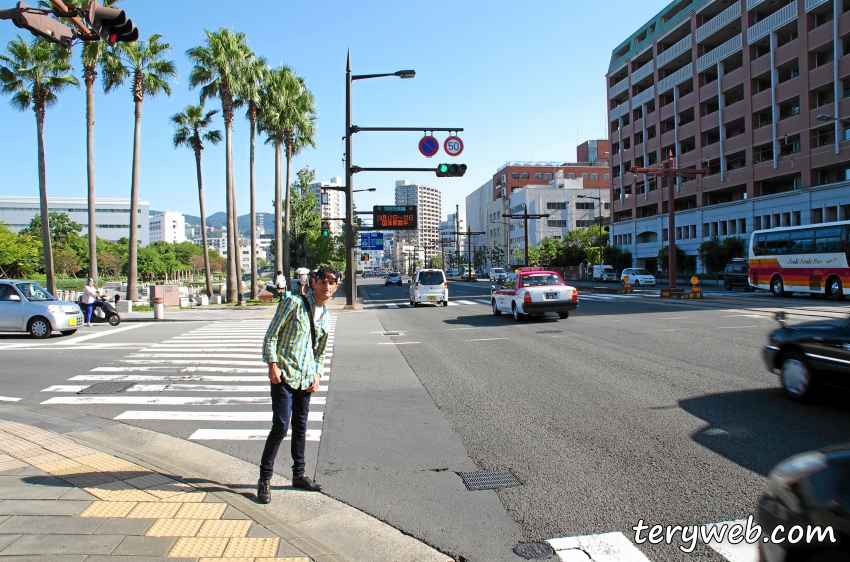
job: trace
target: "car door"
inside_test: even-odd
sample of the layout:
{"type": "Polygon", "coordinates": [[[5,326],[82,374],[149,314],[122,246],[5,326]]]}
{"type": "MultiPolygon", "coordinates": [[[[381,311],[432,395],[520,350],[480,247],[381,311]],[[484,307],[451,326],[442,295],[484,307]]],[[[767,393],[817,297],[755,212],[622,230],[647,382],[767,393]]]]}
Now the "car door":
{"type": "Polygon", "coordinates": [[[822,339],[815,338],[811,345],[811,353],[820,355],[819,364],[825,367],[823,382],[850,389],[850,319],[838,327],[824,332],[822,339]]]}
{"type": "Polygon", "coordinates": [[[24,329],[24,300],[11,284],[0,284],[0,331],[20,331],[24,329]]]}
{"type": "Polygon", "coordinates": [[[519,280],[519,274],[509,274],[503,284],[503,288],[501,292],[501,299],[500,308],[504,311],[510,312],[512,302],[517,290],[517,284],[519,280]]]}

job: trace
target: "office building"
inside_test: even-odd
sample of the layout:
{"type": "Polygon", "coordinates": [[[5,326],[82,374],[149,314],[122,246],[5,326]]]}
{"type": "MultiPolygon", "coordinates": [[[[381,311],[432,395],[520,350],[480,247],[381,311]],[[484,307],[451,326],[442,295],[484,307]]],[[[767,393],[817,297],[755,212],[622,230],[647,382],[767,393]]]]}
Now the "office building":
{"type": "Polygon", "coordinates": [[[850,128],[844,120],[850,109],[850,67],[846,54],[850,53],[850,3],[840,0],[753,0],[725,1],[684,0],[674,2],[650,19],[614,50],[607,74],[608,113],[613,206],[611,241],[631,251],[635,264],[655,271],[657,251],[667,243],[667,192],[655,178],[630,173],[632,167],[659,166],[671,153],[678,167],[708,169],[708,176],[678,179],[674,197],[677,245],[693,256],[699,244],[711,235],[747,237],[753,229],[820,222],[830,216],[848,219],[850,152],[850,128]]]}
{"type": "Polygon", "coordinates": [[[470,231],[475,232],[484,232],[485,234],[472,236],[472,242],[479,246],[487,243],[487,235],[486,235],[488,220],[487,206],[493,201],[492,179],[490,179],[477,189],[465,197],[465,212],[470,231]]]}
{"type": "Polygon", "coordinates": [[[417,261],[421,264],[426,264],[431,256],[439,255],[440,219],[442,214],[441,207],[442,203],[440,191],[434,188],[418,184],[413,184],[406,180],[398,180],[395,185],[395,205],[416,205],[418,214],[417,224],[419,229],[413,230],[398,230],[394,232],[394,251],[393,260],[398,263],[404,263],[404,258],[399,255],[407,251],[409,261],[417,261]]]}
{"type": "Polygon", "coordinates": [[[149,231],[150,243],[162,241],[175,244],[183,242],[187,240],[185,232],[185,218],[181,213],[170,211],[166,211],[156,215],[149,216],[149,231]]]}

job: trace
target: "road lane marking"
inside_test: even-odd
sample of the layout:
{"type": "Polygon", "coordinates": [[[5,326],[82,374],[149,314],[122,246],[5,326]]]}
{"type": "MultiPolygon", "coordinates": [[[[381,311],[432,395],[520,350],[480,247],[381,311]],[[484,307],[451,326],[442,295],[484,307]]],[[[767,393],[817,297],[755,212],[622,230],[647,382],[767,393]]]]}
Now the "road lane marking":
{"type": "MultiPolygon", "coordinates": [[[[724,542],[712,541],[706,544],[731,562],[757,562],[759,559],[758,546],[755,544],[750,544],[743,540],[737,544],[733,544],[728,541],[728,537],[724,536],[724,542]]],[[[745,519],[733,521],[721,522],[705,526],[709,528],[725,525],[739,525],[746,528],[748,521],[745,519]]]]}
{"type": "Polygon", "coordinates": [[[80,342],[92,339],[106,336],[129,330],[145,327],[148,323],[140,323],[116,328],[110,328],[109,330],[98,333],[81,336],[58,342],[51,344],[56,346],[75,345],[80,342]]]}
{"type": "Polygon", "coordinates": [[[757,326],[753,325],[754,326],[729,326],[721,328],[723,329],[736,329],[753,328],[757,328],[761,326],[757,326]]]}
{"type": "Polygon", "coordinates": [[[505,340],[509,340],[511,338],[482,338],[484,339],[479,339],[465,340],[466,342],[483,341],[505,340]]]}
{"type": "Polygon", "coordinates": [[[387,308],[394,309],[398,309],[399,307],[398,305],[394,304],[386,304],[387,308]]]}
{"type": "Polygon", "coordinates": [[[176,372],[182,373],[203,372],[232,373],[267,373],[268,367],[258,368],[232,367],[215,367],[193,366],[182,367],[168,366],[148,366],[130,367],[102,366],[90,370],[93,372],[176,372]]]}
{"type": "MultiPolygon", "coordinates": [[[[266,385],[195,385],[174,383],[176,384],[138,384],[127,389],[123,392],[245,392],[268,393],[270,388],[266,385]]],[[[51,392],[74,393],[78,392],[93,385],[53,385],[42,390],[41,392],[51,392]]],[[[320,385],[317,392],[327,392],[328,386],[326,385],[320,385]]]]}
{"type": "MultiPolygon", "coordinates": [[[[200,406],[225,406],[250,404],[261,405],[271,405],[271,396],[259,397],[193,397],[171,396],[83,396],[53,397],[41,403],[43,405],[75,405],[96,404],[105,405],[109,404],[116,405],[150,405],[183,406],[189,405],[200,406]]],[[[325,405],[327,398],[320,396],[313,396],[311,400],[311,405],[325,405]]]]}
{"type": "Polygon", "coordinates": [[[680,320],[689,319],[689,317],[676,317],[672,318],[663,318],[660,320],[680,320]]]}
{"type": "Polygon", "coordinates": [[[557,538],[547,540],[561,560],[567,561],[588,560],[611,562],[650,562],[648,558],[623,534],[619,532],[609,532],[600,534],[557,538]]]}
{"type": "Polygon", "coordinates": [[[378,343],[378,345],[400,345],[415,344],[419,344],[422,342],[380,342],[382,343],[378,343]]]}
{"type": "Polygon", "coordinates": [[[768,318],[770,317],[765,315],[749,314],[737,314],[733,315],[721,316],[724,318],[768,318]]]}
{"type": "Polygon", "coordinates": [[[452,328],[444,329],[445,331],[464,330],[470,330],[479,329],[482,327],[463,327],[459,328],[452,328]]]}
{"type": "Polygon", "coordinates": [[[474,299],[475,301],[476,302],[489,305],[491,304],[491,301],[486,299],[474,299]]]}
{"type": "Polygon", "coordinates": [[[139,352],[137,353],[133,353],[127,356],[129,358],[141,358],[145,357],[150,358],[186,358],[190,359],[207,357],[218,358],[226,358],[245,359],[258,358],[259,354],[253,353],[247,353],[243,354],[237,353],[216,353],[212,354],[208,353],[145,353],[139,352]]]}
{"type": "MultiPolygon", "coordinates": [[[[113,418],[117,420],[157,420],[180,421],[213,421],[236,422],[267,422],[272,420],[273,413],[269,411],[245,412],[223,412],[201,411],[163,411],[129,410],[113,418]]],[[[323,422],[323,412],[308,412],[308,421],[323,422]]]]}
{"type": "MultiPolygon", "coordinates": [[[[265,441],[269,434],[269,428],[264,429],[197,429],[189,438],[189,440],[248,440],[265,441]]],[[[321,430],[317,429],[306,429],[306,441],[319,442],[321,435],[321,430]]],[[[291,429],[284,438],[291,440],[291,429]]]]}
{"type": "MultiPolygon", "coordinates": [[[[121,374],[105,375],[77,375],[67,380],[72,381],[184,381],[238,382],[267,382],[269,377],[262,375],[205,375],[181,374],[159,375],[125,375],[121,374]]],[[[323,377],[323,381],[327,381],[329,377],[323,377]]]]}
{"type": "Polygon", "coordinates": [[[22,398],[0,396],[0,402],[14,402],[22,400],[22,398]]]}
{"type": "Polygon", "coordinates": [[[474,302],[466,300],[457,300],[454,302],[462,304],[469,305],[475,304],[474,302]]]}
{"type": "Polygon", "coordinates": [[[215,365],[224,365],[255,366],[264,366],[268,368],[267,364],[260,361],[228,361],[210,360],[188,359],[177,360],[175,359],[125,359],[117,361],[121,363],[136,364],[142,365],[145,364],[172,364],[215,365]]]}

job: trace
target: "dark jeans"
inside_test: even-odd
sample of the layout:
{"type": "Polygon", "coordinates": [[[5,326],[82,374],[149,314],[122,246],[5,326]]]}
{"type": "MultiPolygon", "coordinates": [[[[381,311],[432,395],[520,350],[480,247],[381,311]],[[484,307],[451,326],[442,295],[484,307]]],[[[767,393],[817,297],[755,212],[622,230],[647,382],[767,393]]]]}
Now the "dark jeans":
{"type": "Polygon", "coordinates": [[[271,479],[274,471],[274,462],[281,443],[286,435],[288,426],[291,418],[292,431],[291,444],[291,454],[293,459],[292,474],[293,478],[298,478],[304,475],[305,467],[305,456],[306,434],[309,405],[311,394],[304,390],[294,390],[283,381],[276,385],[270,383],[273,415],[272,427],[265,444],[260,466],[260,479],[265,480],[271,479]]]}
{"type": "Polygon", "coordinates": [[[93,303],[83,304],[85,316],[85,322],[90,324],[93,309],[98,307],[102,308],[102,303],[99,301],[94,301],[93,303]]]}

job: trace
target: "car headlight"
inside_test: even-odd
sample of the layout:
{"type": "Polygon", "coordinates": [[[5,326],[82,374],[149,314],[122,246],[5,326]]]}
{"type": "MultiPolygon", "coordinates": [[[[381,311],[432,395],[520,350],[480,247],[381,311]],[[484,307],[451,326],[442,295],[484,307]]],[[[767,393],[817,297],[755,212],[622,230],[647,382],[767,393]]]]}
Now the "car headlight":
{"type": "Polygon", "coordinates": [[[828,468],[828,461],[826,456],[819,452],[809,452],[791,457],[777,464],[770,472],[768,476],[768,481],[767,492],[775,496],[780,494],[786,490],[790,485],[809,475],[828,468]]]}
{"type": "Polygon", "coordinates": [[[63,313],[63,307],[60,305],[48,305],[47,308],[47,312],[50,313],[54,314],[63,313]]]}
{"type": "Polygon", "coordinates": [[[63,304],[62,309],[65,313],[72,314],[79,312],[80,312],[80,308],[74,305],[64,305],[63,304]]]}

